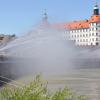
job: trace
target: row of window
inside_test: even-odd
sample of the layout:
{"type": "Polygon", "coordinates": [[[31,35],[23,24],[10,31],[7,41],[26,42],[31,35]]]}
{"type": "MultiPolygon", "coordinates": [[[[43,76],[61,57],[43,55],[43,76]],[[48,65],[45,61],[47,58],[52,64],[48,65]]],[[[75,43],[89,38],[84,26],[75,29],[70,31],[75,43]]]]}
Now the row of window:
{"type": "Polygon", "coordinates": [[[66,31],[69,33],[73,33],[84,32],[95,31],[99,29],[96,27],[94,27],[90,29],[84,29],[74,30],[66,31]]]}
{"type": "Polygon", "coordinates": [[[88,32],[90,30],[88,29],[81,29],[79,30],[72,30],[68,31],[68,33],[72,33],[83,32],[88,32]]]}
{"type": "MultiPolygon", "coordinates": [[[[68,31],[68,33],[72,33],[85,32],[89,32],[89,29],[83,29],[79,30],[74,30],[68,31]]],[[[97,28],[91,28],[90,31],[97,31],[99,29],[97,28]]]]}
{"type": "Polygon", "coordinates": [[[97,23],[91,23],[91,26],[97,26],[97,23]]]}
{"type": "Polygon", "coordinates": [[[92,43],[88,44],[89,43],[83,43],[77,44],[75,45],[83,46],[87,46],[91,45],[91,46],[95,45],[99,45],[99,43],[97,41],[96,43],[92,43]]]}
{"type": "Polygon", "coordinates": [[[91,28],[90,31],[97,31],[99,29],[97,28],[91,28]]]}
{"type": "Polygon", "coordinates": [[[98,33],[91,33],[93,34],[89,33],[91,34],[85,34],[75,35],[71,35],[72,38],[84,37],[97,36],[98,36],[98,33]]]}
{"type": "Polygon", "coordinates": [[[100,23],[92,23],[89,25],[94,26],[100,26],[100,23]]]}
{"type": "Polygon", "coordinates": [[[98,38],[93,38],[91,39],[83,39],[75,40],[75,42],[91,42],[98,41],[98,38]]]}

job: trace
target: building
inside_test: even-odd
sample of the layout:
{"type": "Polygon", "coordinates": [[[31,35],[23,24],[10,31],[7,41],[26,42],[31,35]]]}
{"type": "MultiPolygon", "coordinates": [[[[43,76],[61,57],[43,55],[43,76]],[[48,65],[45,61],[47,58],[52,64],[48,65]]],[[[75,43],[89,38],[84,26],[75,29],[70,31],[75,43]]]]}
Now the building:
{"type": "Polygon", "coordinates": [[[49,27],[48,26],[53,28],[63,30],[64,33],[65,31],[65,35],[69,41],[70,40],[71,40],[75,42],[75,45],[84,46],[96,46],[100,45],[100,20],[99,7],[97,3],[96,3],[93,9],[93,13],[91,17],[92,18],[86,19],[88,20],[84,20],[69,22],[62,23],[52,24],[52,25],[48,23],[48,19],[47,21],[48,18],[47,13],[44,13],[43,21],[41,22],[45,23],[41,26],[49,27]]]}
{"type": "Polygon", "coordinates": [[[83,46],[93,46],[100,45],[100,19],[99,8],[97,4],[94,6],[93,13],[93,14],[89,20],[87,20],[75,21],[64,24],[63,23],[63,28],[67,30],[66,33],[69,39],[75,42],[76,45],[83,46]]]}

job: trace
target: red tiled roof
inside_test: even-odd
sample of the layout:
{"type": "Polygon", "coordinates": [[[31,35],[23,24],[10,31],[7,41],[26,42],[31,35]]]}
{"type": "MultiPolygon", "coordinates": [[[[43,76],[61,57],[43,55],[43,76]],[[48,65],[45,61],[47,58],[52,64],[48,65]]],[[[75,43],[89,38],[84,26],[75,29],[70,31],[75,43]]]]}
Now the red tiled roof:
{"type": "Polygon", "coordinates": [[[56,24],[53,26],[58,29],[68,29],[72,30],[75,29],[88,28],[90,27],[89,24],[90,23],[100,22],[100,15],[93,15],[89,20],[75,21],[67,23],[68,22],[64,23],[56,24]]]}
{"type": "Polygon", "coordinates": [[[100,15],[95,15],[91,17],[90,22],[92,23],[96,22],[100,22],[100,15]]]}
{"type": "Polygon", "coordinates": [[[85,28],[89,28],[89,21],[88,20],[85,20],[81,21],[75,21],[70,23],[66,23],[66,29],[76,29],[85,28]]]}

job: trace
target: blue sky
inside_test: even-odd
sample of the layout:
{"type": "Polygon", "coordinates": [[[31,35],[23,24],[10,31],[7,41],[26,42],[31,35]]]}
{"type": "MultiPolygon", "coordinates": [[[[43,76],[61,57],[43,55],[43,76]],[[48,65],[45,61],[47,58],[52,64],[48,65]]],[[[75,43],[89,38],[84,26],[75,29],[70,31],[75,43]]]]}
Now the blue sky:
{"type": "MultiPolygon", "coordinates": [[[[61,22],[70,21],[74,20],[87,19],[92,15],[93,7],[95,3],[94,0],[0,0],[0,33],[4,33],[9,34],[15,33],[15,34],[19,35],[31,29],[35,25],[40,22],[43,16],[44,10],[45,9],[47,9],[47,11],[49,18],[49,22],[53,23],[54,22],[61,22]]],[[[100,2],[98,3],[99,5],[100,3],[100,2]]]]}

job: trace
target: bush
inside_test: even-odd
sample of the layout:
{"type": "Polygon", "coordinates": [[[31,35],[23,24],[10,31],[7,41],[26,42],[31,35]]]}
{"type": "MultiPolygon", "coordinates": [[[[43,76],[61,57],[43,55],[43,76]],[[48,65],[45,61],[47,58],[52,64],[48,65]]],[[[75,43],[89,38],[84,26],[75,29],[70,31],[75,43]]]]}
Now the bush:
{"type": "Polygon", "coordinates": [[[53,92],[53,93],[48,90],[47,86],[47,82],[43,82],[40,76],[41,75],[37,75],[33,81],[34,82],[32,82],[28,85],[21,87],[23,88],[18,87],[20,88],[14,88],[7,86],[3,88],[0,92],[0,100],[86,100],[86,97],[82,96],[77,96],[73,93],[67,88],[57,90],[59,91],[53,92]]]}

